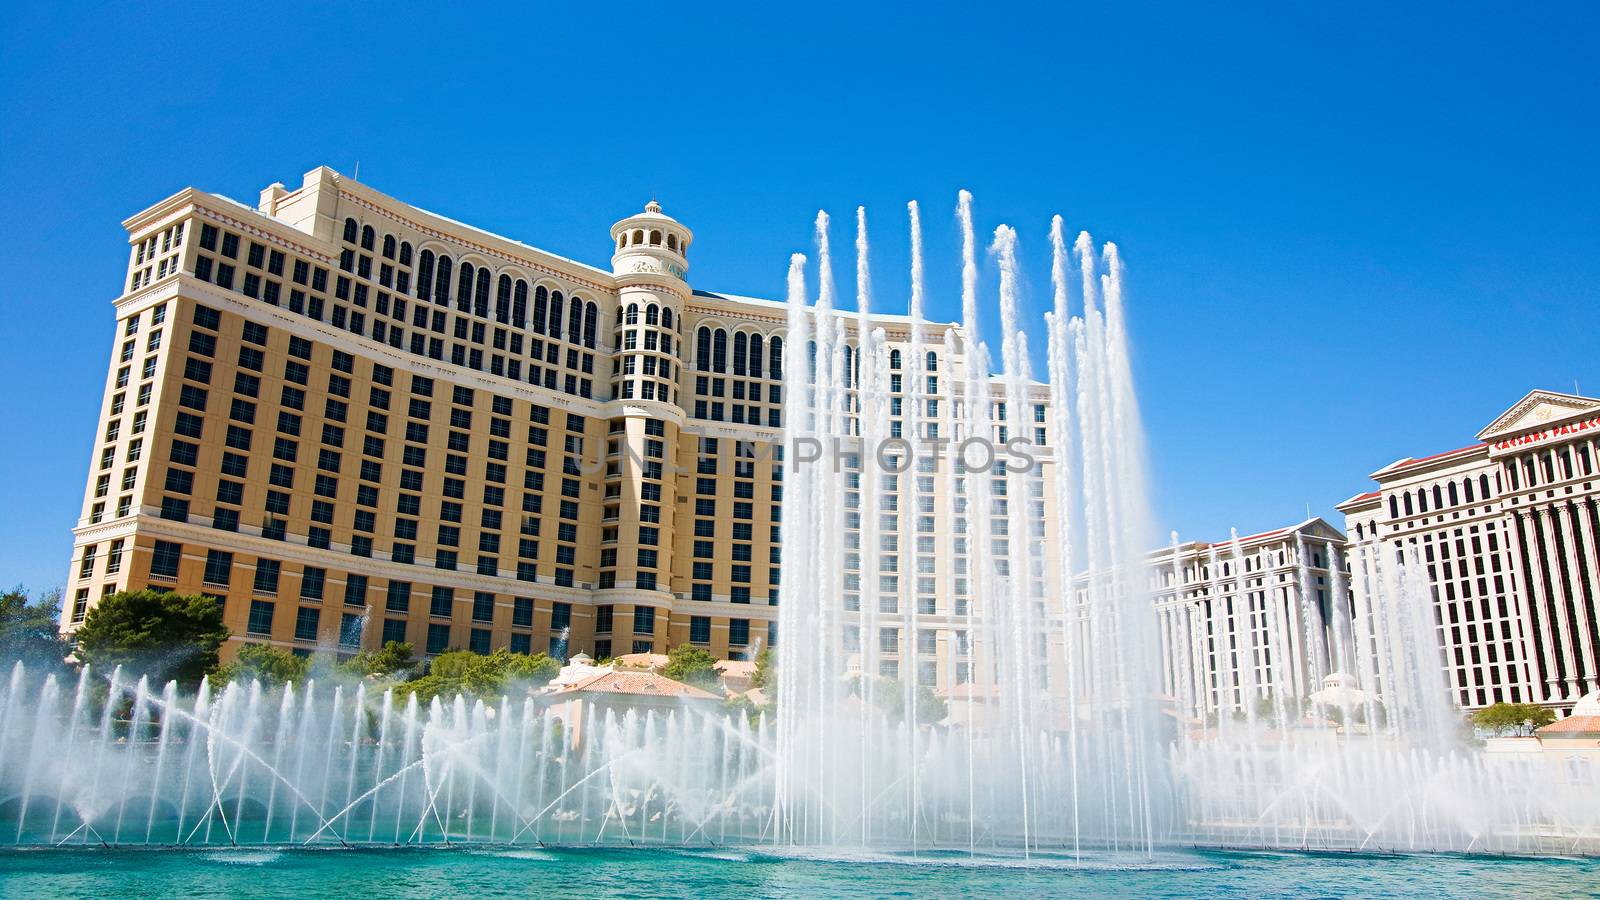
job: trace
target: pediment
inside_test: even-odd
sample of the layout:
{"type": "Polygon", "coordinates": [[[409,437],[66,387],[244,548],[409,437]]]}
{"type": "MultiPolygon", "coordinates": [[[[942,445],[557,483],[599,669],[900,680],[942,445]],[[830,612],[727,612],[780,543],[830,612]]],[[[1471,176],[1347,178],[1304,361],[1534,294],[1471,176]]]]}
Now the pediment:
{"type": "Polygon", "coordinates": [[[1345,540],[1345,534],[1320,517],[1314,517],[1301,525],[1300,530],[1309,537],[1337,540],[1341,541],[1345,540]]]}
{"type": "Polygon", "coordinates": [[[1530,432],[1539,433],[1600,418],[1600,399],[1548,391],[1537,390],[1531,392],[1515,405],[1498,417],[1477,435],[1480,439],[1493,445],[1530,432]]]}

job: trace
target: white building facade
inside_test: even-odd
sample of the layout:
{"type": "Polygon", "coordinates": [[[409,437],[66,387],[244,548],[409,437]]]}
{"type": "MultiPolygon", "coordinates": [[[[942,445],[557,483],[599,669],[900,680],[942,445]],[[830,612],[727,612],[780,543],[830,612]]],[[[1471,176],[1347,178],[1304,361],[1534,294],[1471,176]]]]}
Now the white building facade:
{"type": "MultiPolygon", "coordinates": [[[[1458,706],[1471,710],[1500,702],[1539,703],[1565,713],[1581,696],[1600,687],[1600,561],[1600,479],[1595,472],[1600,445],[1600,400],[1571,394],[1534,390],[1477,434],[1478,443],[1434,456],[1402,459],[1372,474],[1379,488],[1341,503],[1350,540],[1351,585],[1357,608],[1377,584],[1379,566],[1391,563],[1424,567],[1432,593],[1442,662],[1458,706]]],[[[1356,640],[1381,640],[1369,632],[1356,640]]]]}
{"type": "Polygon", "coordinates": [[[1326,675],[1348,668],[1349,602],[1345,574],[1339,567],[1346,554],[1345,535],[1318,517],[1294,525],[1220,542],[1179,543],[1147,555],[1147,576],[1160,627],[1163,693],[1172,699],[1181,718],[1202,719],[1221,714],[1253,715],[1270,710],[1300,708],[1326,675]]]}

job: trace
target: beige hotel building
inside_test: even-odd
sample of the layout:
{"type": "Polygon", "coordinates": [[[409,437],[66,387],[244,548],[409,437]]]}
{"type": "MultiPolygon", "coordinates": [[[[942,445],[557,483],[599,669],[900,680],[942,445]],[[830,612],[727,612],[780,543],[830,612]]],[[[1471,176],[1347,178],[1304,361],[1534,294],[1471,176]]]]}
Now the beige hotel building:
{"type": "MultiPolygon", "coordinates": [[[[775,642],[782,500],[781,416],[785,307],[773,301],[694,291],[687,280],[694,234],[653,203],[610,228],[611,267],[590,267],[404,204],[326,168],[316,168],[296,190],[270,185],[253,208],[202,190],[183,190],[128,219],[129,261],[73,558],[63,628],[70,631],[109,592],[147,587],[218,596],[236,641],[265,642],[302,653],[321,648],[344,652],[404,639],[426,655],[456,649],[620,655],[696,643],[720,657],[745,655],[775,642]]],[[[887,484],[877,573],[843,572],[846,586],[876,577],[884,627],[876,637],[879,666],[935,683],[962,674],[966,642],[954,632],[965,613],[967,543],[950,525],[959,508],[946,479],[920,470],[887,484]],[[911,635],[894,624],[913,603],[921,626],[911,635]]],[[[927,327],[925,363],[889,372],[895,428],[912,396],[902,378],[921,378],[921,430],[954,434],[963,363],[943,325],[927,327]]],[[[1046,387],[1028,387],[1029,409],[1007,411],[996,381],[996,438],[1019,433],[1046,444],[1046,387]]],[[[905,317],[875,316],[899,359],[911,340],[905,317]]],[[[1013,498],[1042,523],[1047,493],[1035,477],[1013,498]]]]}
{"type": "MultiPolygon", "coordinates": [[[[1358,607],[1377,582],[1380,561],[1423,565],[1432,588],[1443,665],[1461,708],[1478,708],[1502,701],[1545,704],[1564,714],[1582,695],[1600,689],[1600,417],[1600,399],[1536,389],[1486,426],[1471,445],[1448,452],[1396,461],[1373,474],[1378,489],[1355,496],[1339,506],[1347,516],[1352,590],[1358,607]]],[[[1383,637],[1369,632],[1356,637],[1373,647],[1383,637]]]]}

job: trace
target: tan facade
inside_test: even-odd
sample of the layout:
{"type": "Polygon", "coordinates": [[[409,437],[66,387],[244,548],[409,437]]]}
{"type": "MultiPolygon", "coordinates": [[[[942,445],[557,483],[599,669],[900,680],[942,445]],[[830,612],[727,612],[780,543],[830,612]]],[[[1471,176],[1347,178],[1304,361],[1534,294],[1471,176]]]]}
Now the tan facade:
{"type": "Polygon", "coordinates": [[[1373,474],[1379,488],[1341,503],[1351,541],[1351,568],[1358,601],[1380,560],[1424,565],[1432,588],[1443,660],[1459,706],[1476,709],[1497,702],[1534,702],[1566,710],[1582,695],[1600,688],[1600,541],[1600,480],[1596,471],[1600,442],[1600,399],[1535,390],[1479,433],[1477,443],[1447,453],[1398,461],[1373,474]]]}
{"type": "MultiPolygon", "coordinates": [[[[748,655],[775,640],[783,466],[780,453],[785,310],[780,302],[693,291],[687,282],[693,234],[654,205],[612,226],[610,270],[585,265],[425,212],[320,167],[296,190],[269,186],[255,209],[191,188],[129,218],[130,276],[115,304],[118,325],[69,581],[68,631],[108,592],[148,586],[217,595],[237,640],[264,641],[297,651],[349,651],[403,638],[427,654],[453,649],[585,652],[601,657],[699,644],[720,657],[748,655]]],[[[959,675],[968,553],[947,469],[918,469],[881,484],[878,572],[843,572],[847,584],[874,577],[880,588],[881,661],[938,684],[959,675]]],[[[877,316],[894,349],[892,416],[932,438],[956,436],[964,365],[948,326],[927,326],[925,360],[903,360],[911,338],[905,317],[877,316]]],[[[1038,384],[995,433],[1047,442],[1046,388],[1038,384]]],[[[1048,491],[1036,476],[1018,501],[1042,522],[1048,491]]]]}

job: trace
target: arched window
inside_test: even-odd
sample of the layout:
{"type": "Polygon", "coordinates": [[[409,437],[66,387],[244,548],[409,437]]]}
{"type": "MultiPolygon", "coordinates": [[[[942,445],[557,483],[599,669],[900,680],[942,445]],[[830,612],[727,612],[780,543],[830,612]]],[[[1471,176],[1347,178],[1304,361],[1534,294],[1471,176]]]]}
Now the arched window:
{"type": "Polygon", "coordinates": [[[659,324],[659,307],[652,303],[647,306],[645,312],[645,325],[655,326],[659,324]]]}
{"type": "Polygon", "coordinates": [[[619,305],[616,312],[615,325],[619,327],[623,324],[624,318],[624,308],[619,305]]]}
{"type": "Polygon", "coordinates": [[[929,372],[938,372],[938,362],[936,353],[933,351],[928,351],[926,355],[926,370],[929,372]]]}
{"type": "Polygon", "coordinates": [[[591,301],[586,304],[583,339],[584,346],[589,349],[595,349],[597,345],[597,331],[599,315],[599,307],[595,302],[591,301]]]}
{"type": "Polygon", "coordinates": [[[417,283],[417,296],[423,300],[430,300],[432,292],[435,257],[431,250],[425,250],[421,252],[417,283]]]}
{"type": "Polygon", "coordinates": [[[358,236],[358,222],[353,218],[348,218],[344,221],[343,230],[343,241],[351,243],[356,243],[358,236]]]}
{"type": "Polygon", "coordinates": [[[713,335],[713,347],[712,368],[714,372],[723,373],[727,371],[726,363],[728,336],[726,331],[718,328],[713,335]]]}
{"type": "Polygon", "coordinates": [[[568,320],[567,339],[574,344],[580,343],[582,334],[582,324],[583,310],[580,298],[574,297],[571,300],[568,320]]]}
{"type": "Polygon", "coordinates": [[[490,274],[488,268],[484,267],[478,269],[477,275],[476,288],[474,295],[474,313],[478,316],[487,318],[489,314],[490,274]]]}
{"type": "Polygon", "coordinates": [[[774,336],[769,343],[769,365],[768,369],[772,378],[781,378],[783,374],[783,341],[781,337],[774,336]]]}
{"type": "Polygon", "coordinates": [[[676,235],[668,232],[667,239],[667,246],[669,250],[676,251],[677,249],[677,240],[676,235]]]}
{"type": "Polygon", "coordinates": [[[559,339],[561,334],[563,306],[564,299],[561,291],[552,291],[549,309],[546,334],[550,337],[559,339]]]}
{"type": "Polygon", "coordinates": [[[620,250],[624,248],[626,244],[626,234],[624,234],[619,236],[617,240],[617,249],[620,250]]]}
{"type": "Polygon", "coordinates": [[[503,324],[508,323],[510,319],[510,310],[512,286],[512,282],[509,274],[501,274],[497,281],[495,309],[495,320],[503,324]]]}
{"type": "Polygon", "coordinates": [[[1394,519],[1399,517],[1399,511],[1398,500],[1395,495],[1391,495],[1389,499],[1390,513],[1391,518],[1394,519]]]}
{"type": "Polygon", "coordinates": [[[1440,486],[1436,484],[1433,487],[1433,504],[1435,509],[1440,509],[1444,507],[1443,496],[1440,486]]]}
{"type": "Polygon", "coordinates": [[[661,243],[661,232],[656,230],[651,230],[649,234],[649,244],[652,246],[659,246],[661,243]]]}
{"type": "Polygon", "coordinates": [[[740,376],[746,375],[747,370],[747,362],[748,340],[745,332],[735,332],[733,340],[733,374],[740,376]]]}
{"type": "Polygon", "coordinates": [[[644,234],[643,230],[634,230],[631,244],[636,246],[644,243],[644,234]]]}
{"type": "Polygon", "coordinates": [[[1448,492],[1449,502],[1451,506],[1459,505],[1460,497],[1458,491],[1457,483],[1453,481],[1448,484],[1448,492]]]}
{"type": "Polygon", "coordinates": [[[670,307],[665,307],[662,311],[662,317],[661,324],[663,328],[671,330],[673,327],[673,313],[670,307]]]}
{"type": "Polygon", "coordinates": [[[630,303],[626,309],[625,324],[632,325],[637,325],[639,321],[639,307],[637,303],[630,303]]]}
{"type": "Polygon", "coordinates": [[[759,333],[750,335],[749,356],[749,373],[751,377],[759,378],[763,376],[763,337],[759,333]]]}
{"type": "Polygon", "coordinates": [[[387,234],[383,237],[382,248],[382,256],[387,259],[395,260],[397,249],[397,242],[393,235],[387,234]]]}
{"type": "Polygon", "coordinates": [[[1487,473],[1479,476],[1480,497],[1484,500],[1488,500],[1491,495],[1489,479],[1487,473]]]}
{"type": "Polygon", "coordinates": [[[542,285],[535,288],[534,301],[531,323],[531,330],[538,335],[544,332],[546,318],[546,307],[548,299],[548,289],[542,285]]]}
{"type": "Polygon", "coordinates": [[[470,312],[475,268],[469,263],[463,262],[460,267],[457,285],[456,305],[458,310],[464,312],[470,312]]]}
{"type": "Polygon", "coordinates": [[[440,254],[437,259],[437,271],[435,281],[435,291],[434,302],[440,305],[448,306],[450,299],[450,291],[452,271],[452,261],[450,257],[440,254]]]}
{"type": "Polygon", "coordinates": [[[890,353],[889,361],[891,370],[900,370],[902,366],[902,357],[899,349],[893,349],[890,353]]]}
{"type": "Polygon", "coordinates": [[[1406,516],[1412,515],[1414,511],[1412,496],[1410,492],[1406,492],[1403,496],[1403,505],[1406,516]]]}
{"type": "Polygon", "coordinates": [[[362,227],[361,234],[361,248],[368,251],[374,250],[376,238],[374,227],[367,225],[362,227]]]}
{"type": "Polygon", "coordinates": [[[515,282],[513,298],[512,319],[513,327],[524,328],[526,323],[528,299],[528,285],[526,281],[519,279],[515,282]]]}
{"type": "Polygon", "coordinates": [[[1474,484],[1472,479],[1469,477],[1464,480],[1462,484],[1465,500],[1468,503],[1475,502],[1474,491],[1474,484]]]}
{"type": "Polygon", "coordinates": [[[400,243],[399,258],[399,263],[404,266],[410,266],[412,262],[412,245],[404,241],[400,243]]]}
{"type": "Polygon", "coordinates": [[[711,371],[711,344],[712,340],[711,331],[707,326],[701,326],[697,331],[696,365],[700,371],[711,371]]]}

